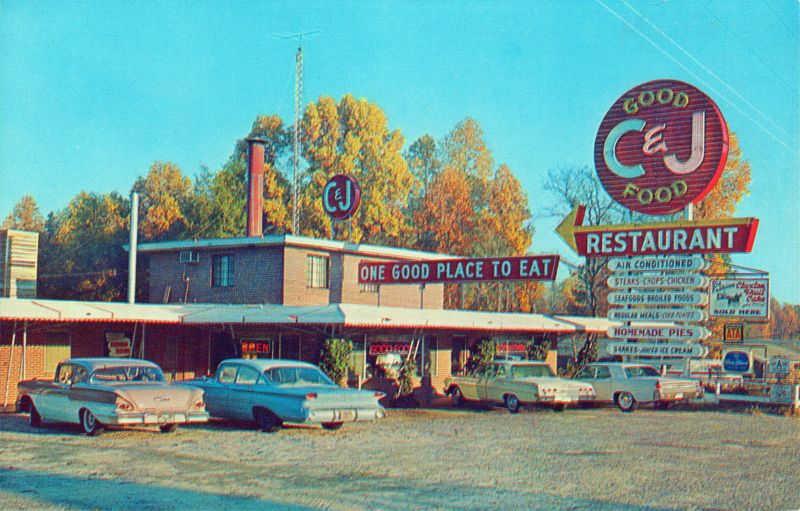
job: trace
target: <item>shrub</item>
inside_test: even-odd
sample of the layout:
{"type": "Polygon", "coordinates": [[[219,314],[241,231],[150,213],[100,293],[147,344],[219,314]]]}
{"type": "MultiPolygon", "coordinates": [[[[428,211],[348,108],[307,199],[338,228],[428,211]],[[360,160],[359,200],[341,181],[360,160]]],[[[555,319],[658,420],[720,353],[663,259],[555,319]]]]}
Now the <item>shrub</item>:
{"type": "Polygon", "coordinates": [[[537,360],[542,361],[546,360],[547,352],[551,349],[552,343],[548,340],[543,340],[541,343],[531,344],[528,349],[528,358],[532,360],[537,360]]]}
{"type": "Polygon", "coordinates": [[[414,360],[410,357],[405,358],[401,367],[398,382],[398,396],[401,398],[409,396],[413,394],[413,383],[412,378],[416,372],[416,366],[414,360]]]}
{"type": "Polygon", "coordinates": [[[349,360],[353,347],[352,341],[341,338],[331,338],[325,340],[320,355],[320,367],[335,383],[340,384],[347,375],[349,360]]]}
{"type": "Polygon", "coordinates": [[[471,351],[470,358],[466,365],[465,369],[468,374],[474,373],[477,369],[490,363],[495,359],[497,345],[496,345],[495,341],[486,339],[478,342],[475,347],[471,351]]]}

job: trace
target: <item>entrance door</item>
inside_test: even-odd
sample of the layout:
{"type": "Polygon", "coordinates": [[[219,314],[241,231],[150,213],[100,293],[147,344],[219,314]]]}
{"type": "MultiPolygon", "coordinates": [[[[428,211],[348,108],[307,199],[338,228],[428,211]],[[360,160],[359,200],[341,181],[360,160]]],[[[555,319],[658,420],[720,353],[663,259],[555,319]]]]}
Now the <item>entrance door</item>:
{"type": "Polygon", "coordinates": [[[280,358],[292,360],[301,360],[301,346],[300,344],[301,340],[300,335],[292,334],[284,334],[281,339],[280,354],[280,358]]]}
{"type": "Polygon", "coordinates": [[[460,374],[463,372],[466,359],[465,355],[466,349],[466,337],[462,336],[455,336],[452,338],[451,359],[451,375],[460,374]]]}

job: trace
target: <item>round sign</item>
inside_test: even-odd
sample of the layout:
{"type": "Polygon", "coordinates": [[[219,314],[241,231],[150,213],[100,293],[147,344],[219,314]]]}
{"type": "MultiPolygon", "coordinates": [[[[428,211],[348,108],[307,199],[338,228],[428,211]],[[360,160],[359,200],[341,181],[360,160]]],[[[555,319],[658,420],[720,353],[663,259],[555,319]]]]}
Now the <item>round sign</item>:
{"type": "Polygon", "coordinates": [[[645,83],[633,88],[617,99],[600,124],[594,150],[596,170],[601,183],[612,198],[628,209],[650,215],[665,215],[679,211],[689,204],[698,202],[711,190],[718,180],[726,163],[728,150],[728,137],[727,124],[715,103],[701,91],[689,84],[674,80],[658,80],[645,83]]]}
{"type": "Polygon", "coordinates": [[[361,191],[359,185],[355,178],[347,175],[340,174],[332,177],[324,187],[322,201],[325,212],[334,219],[339,220],[349,219],[356,211],[360,205],[361,191]]]}

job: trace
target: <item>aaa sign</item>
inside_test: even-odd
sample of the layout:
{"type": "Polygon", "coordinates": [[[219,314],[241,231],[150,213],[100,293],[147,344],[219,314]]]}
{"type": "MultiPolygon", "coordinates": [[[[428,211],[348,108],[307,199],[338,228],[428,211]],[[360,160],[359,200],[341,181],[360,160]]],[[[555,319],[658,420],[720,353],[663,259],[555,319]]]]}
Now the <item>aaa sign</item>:
{"type": "Polygon", "coordinates": [[[549,280],[555,280],[559,259],[558,255],[538,256],[452,259],[400,262],[360,262],[359,267],[358,280],[359,284],[417,284],[451,282],[490,281],[549,280]]]}
{"type": "Polygon", "coordinates": [[[728,147],[728,134],[726,122],[715,103],[701,91],[689,84],[674,80],[656,80],[636,86],[617,99],[600,124],[595,144],[595,163],[599,179],[611,197],[628,209],[651,215],[664,215],[679,211],[689,204],[698,202],[709,192],[719,178],[727,159],[728,147]]]}

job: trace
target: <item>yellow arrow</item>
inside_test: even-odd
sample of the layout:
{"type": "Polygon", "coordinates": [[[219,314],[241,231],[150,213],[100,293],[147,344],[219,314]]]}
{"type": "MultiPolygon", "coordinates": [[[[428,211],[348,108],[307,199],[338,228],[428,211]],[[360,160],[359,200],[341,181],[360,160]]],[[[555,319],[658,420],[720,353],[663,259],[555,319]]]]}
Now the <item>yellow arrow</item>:
{"type": "Polygon", "coordinates": [[[578,252],[574,234],[575,234],[576,227],[582,226],[586,207],[583,205],[577,205],[555,229],[556,233],[571,247],[573,251],[578,252]]]}

